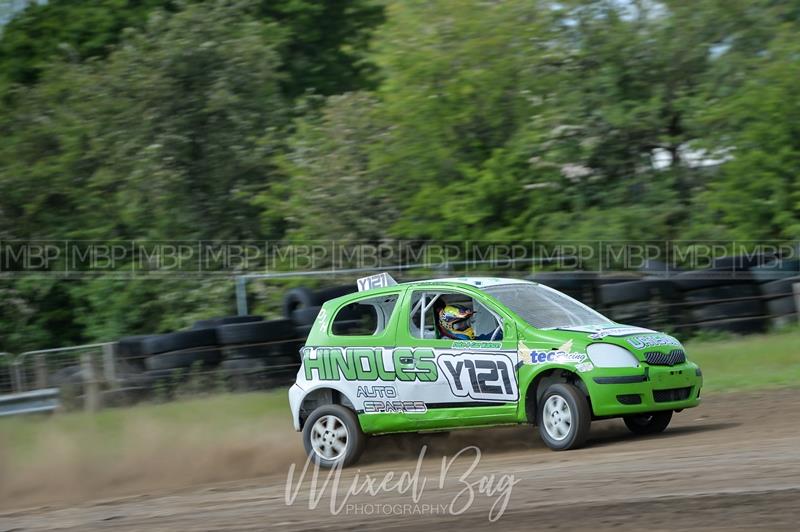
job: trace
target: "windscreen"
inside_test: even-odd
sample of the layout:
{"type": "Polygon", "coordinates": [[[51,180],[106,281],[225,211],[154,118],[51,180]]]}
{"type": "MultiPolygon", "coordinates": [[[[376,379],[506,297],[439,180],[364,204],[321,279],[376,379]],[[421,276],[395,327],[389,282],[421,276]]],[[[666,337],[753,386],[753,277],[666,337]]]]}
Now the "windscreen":
{"type": "Polygon", "coordinates": [[[489,287],[484,290],[522,318],[529,324],[537,328],[554,328],[572,326],[613,324],[612,321],[581,303],[557,291],[543,285],[523,283],[516,283],[489,287]]]}

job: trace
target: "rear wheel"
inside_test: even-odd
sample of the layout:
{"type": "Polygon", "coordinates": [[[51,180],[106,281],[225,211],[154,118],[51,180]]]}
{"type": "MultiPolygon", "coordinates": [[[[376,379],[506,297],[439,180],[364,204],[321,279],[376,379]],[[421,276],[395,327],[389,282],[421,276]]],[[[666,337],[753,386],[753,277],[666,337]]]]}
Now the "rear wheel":
{"type": "Polygon", "coordinates": [[[340,405],[324,405],[314,410],[306,421],[303,430],[303,440],[306,451],[311,459],[322,467],[330,468],[338,466],[348,466],[356,462],[363,451],[366,438],[353,411],[340,405]]]}
{"type": "Polygon", "coordinates": [[[641,435],[654,434],[663,432],[670,423],[673,411],[660,411],[651,413],[631,415],[623,417],[625,424],[632,433],[641,435]]]}
{"type": "Polygon", "coordinates": [[[550,449],[558,451],[572,449],[582,446],[587,439],[591,422],[591,414],[588,402],[584,394],[574,385],[558,383],[548,387],[539,403],[538,414],[538,425],[541,438],[550,449]]]}

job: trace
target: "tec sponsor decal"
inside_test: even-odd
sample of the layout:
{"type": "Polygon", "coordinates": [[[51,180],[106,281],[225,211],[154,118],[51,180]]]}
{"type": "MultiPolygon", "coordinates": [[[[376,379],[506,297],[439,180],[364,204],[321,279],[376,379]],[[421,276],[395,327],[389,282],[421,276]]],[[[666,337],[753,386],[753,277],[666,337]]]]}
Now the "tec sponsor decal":
{"type": "Polygon", "coordinates": [[[457,397],[468,397],[475,400],[493,402],[512,402],[518,400],[518,390],[513,362],[507,355],[498,353],[464,353],[460,354],[441,354],[437,360],[440,370],[447,380],[452,393],[457,397]]]}
{"type": "Polygon", "coordinates": [[[535,365],[549,363],[581,363],[586,357],[586,355],[582,353],[574,353],[554,350],[548,351],[537,351],[533,350],[527,357],[520,356],[520,360],[525,363],[535,365]]]}
{"type": "Polygon", "coordinates": [[[416,349],[402,348],[395,349],[385,357],[382,348],[355,347],[351,348],[325,347],[313,348],[307,347],[303,349],[303,366],[305,378],[309,380],[315,379],[326,381],[409,381],[434,382],[439,378],[433,349],[425,348],[416,349]]]}
{"type": "Polygon", "coordinates": [[[572,346],[571,340],[566,343],[557,349],[547,350],[536,350],[528,348],[521,340],[518,345],[518,349],[519,359],[521,363],[534,365],[550,363],[569,363],[571,364],[583,362],[587,357],[584,353],[571,352],[572,346]]]}
{"type": "Polygon", "coordinates": [[[629,344],[638,349],[642,349],[648,347],[662,346],[664,345],[681,346],[680,342],[676,339],[666,334],[651,334],[647,335],[640,335],[631,337],[625,339],[629,344]]]}

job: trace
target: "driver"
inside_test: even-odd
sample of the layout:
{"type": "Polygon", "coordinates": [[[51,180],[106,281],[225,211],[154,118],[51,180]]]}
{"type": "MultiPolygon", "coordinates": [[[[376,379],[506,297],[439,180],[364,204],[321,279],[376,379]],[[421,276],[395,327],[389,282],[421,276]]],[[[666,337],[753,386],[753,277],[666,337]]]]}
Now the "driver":
{"type": "Polygon", "coordinates": [[[491,340],[493,332],[488,334],[476,335],[473,326],[473,321],[474,311],[466,306],[457,304],[443,304],[438,305],[437,314],[436,327],[440,337],[458,340],[491,340]]]}

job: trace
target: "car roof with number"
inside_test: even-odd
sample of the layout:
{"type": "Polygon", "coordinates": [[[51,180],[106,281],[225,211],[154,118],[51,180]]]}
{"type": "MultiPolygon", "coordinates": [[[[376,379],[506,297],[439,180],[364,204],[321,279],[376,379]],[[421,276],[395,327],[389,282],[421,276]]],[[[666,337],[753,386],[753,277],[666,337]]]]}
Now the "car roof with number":
{"type": "Polygon", "coordinates": [[[470,287],[480,289],[509,284],[538,284],[531,281],[510,278],[488,277],[453,277],[412,281],[397,283],[388,273],[383,273],[359,279],[357,285],[359,289],[357,293],[344,296],[342,298],[351,298],[357,294],[361,296],[374,294],[379,295],[388,291],[419,287],[447,285],[452,286],[470,287]]]}

